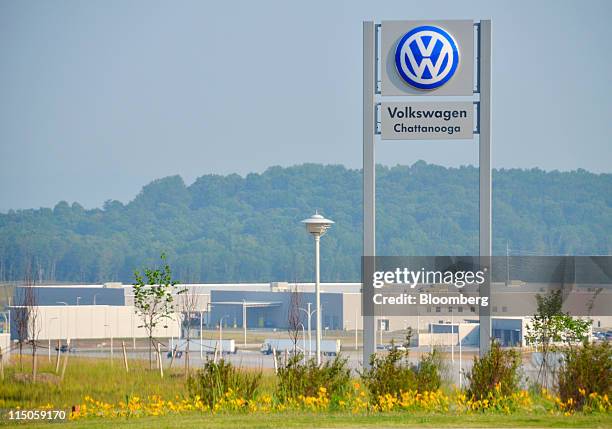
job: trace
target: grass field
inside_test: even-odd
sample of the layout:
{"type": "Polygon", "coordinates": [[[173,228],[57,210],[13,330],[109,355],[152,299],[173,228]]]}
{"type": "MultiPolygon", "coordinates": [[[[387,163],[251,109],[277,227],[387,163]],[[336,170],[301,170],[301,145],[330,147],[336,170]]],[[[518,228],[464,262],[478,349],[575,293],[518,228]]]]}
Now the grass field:
{"type": "MultiPolygon", "coordinates": [[[[588,416],[576,415],[570,417],[552,416],[534,416],[514,415],[510,416],[490,415],[451,416],[431,415],[410,415],[405,413],[381,414],[366,416],[339,414],[282,413],[274,415],[219,415],[197,414],[174,416],[150,417],[137,419],[107,420],[98,419],[63,423],[61,427],[78,428],[102,428],[116,426],[138,429],[159,428],[218,428],[222,429],[239,428],[335,428],[361,428],[402,427],[419,428],[423,427],[454,428],[461,427],[470,428],[612,428],[612,415],[592,415],[588,416]]],[[[49,423],[30,424],[24,425],[30,428],[49,427],[49,423]]]]}
{"type": "MultiPolygon", "coordinates": [[[[65,422],[61,426],[80,428],[92,428],[118,426],[136,428],[238,428],[365,427],[581,427],[612,428],[612,413],[567,416],[538,413],[502,415],[489,413],[485,414],[453,415],[400,412],[368,415],[323,411],[317,413],[293,411],[248,414],[244,412],[211,414],[207,412],[191,412],[154,417],[102,419],[96,418],[65,422]]],[[[73,405],[81,404],[86,396],[110,403],[116,403],[134,395],[145,397],[152,395],[159,395],[165,398],[185,397],[186,391],[183,367],[166,369],[164,379],[160,377],[158,372],[148,370],[148,362],[130,360],[130,372],[126,373],[121,361],[117,360],[112,367],[107,359],[70,358],[63,383],[54,375],[55,365],[48,362],[46,357],[40,357],[40,374],[48,374],[47,381],[34,384],[19,380],[19,374],[28,373],[31,367],[31,359],[24,357],[22,371],[17,360],[5,368],[5,380],[0,383],[0,426],[23,425],[29,427],[48,427],[49,422],[15,422],[8,419],[7,411],[11,409],[40,409],[44,407],[69,411],[73,405]]],[[[274,391],[276,379],[270,372],[263,376],[262,390],[268,392],[274,391]]]]}
{"type": "MultiPolygon", "coordinates": [[[[135,394],[143,396],[160,395],[171,397],[185,394],[184,378],[179,368],[168,372],[162,380],[157,372],[148,371],[148,362],[130,361],[131,371],[126,373],[121,361],[117,359],[112,368],[108,360],[69,357],[64,380],[61,384],[53,375],[55,368],[54,357],[50,364],[46,358],[39,358],[39,373],[52,376],[51,381],[33,384],[15,381],[15,374],[21,372],[17,359],[13,359],[13,364],[5,368],[5,382],[0,384],[0,408],[8,409],[20,406],[23,410],[43,406],[50,404],[57,408],[68,409],[75,404],[82,403],[83,397],[87,395],[110,402],[124,400],[126,396],[135,394]]],[[[24,356],[24,373],[30,373],[31,358],[24,356]]]]}

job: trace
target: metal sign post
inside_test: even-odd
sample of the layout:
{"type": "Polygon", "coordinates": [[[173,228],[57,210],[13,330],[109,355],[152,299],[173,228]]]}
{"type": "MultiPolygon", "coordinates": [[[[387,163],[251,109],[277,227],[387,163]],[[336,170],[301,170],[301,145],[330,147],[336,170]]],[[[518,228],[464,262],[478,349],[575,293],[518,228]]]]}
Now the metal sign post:
{"type": "MultiPolygon", "coordinates": [[[[375,56],[376,39],[374,22],[363,22],[363,29],[363,164],[363,256],[375,256],[375,153],[374,146],[375,124],[375,73],[377,60],[375,56]]],[[[375,339],[376,322],[374,316],[367,316],[363,315],[363,368],[369,367],[369,358],[376,351],[375,339]]],[[[369,263],[374,258],[363,258],[364,263],[369,263]]]]}
{"type": "MultiPolygon", "coordinates": [[[[478,35],[478,60],[479,68],[478,91],[480,92],[479,119],[479,213],[479,253],[483,259],[490,262],[492,254],[492,180],[491,157],[491,56],[492,50],[491,35],[491,20],[481,20],[478,35]]],[[[479,344],[480,356],[484,355],[490,348],[491,330],[491,319],[490,314],[491,302],[488,306],[480,309],[480,335],[479,344]]],[[[490,281],[485,283],[481,289],[481,295],[490,297],[490,281]]]]}
{"type": "MultiPolygon", "coordinates": [[[[471,21],[388,21],[378,25],[371,21],[363,22],[363,253],[362,264],[374,264],[375,248],[375,142],[377,131],[377,105],[382,104],[381,127],[382,139],[473,139],[473,131],[466,128],[473,116],[466,114],[469,104],[479,104],[476,131],[479,135],[479,202],[479,253],[482,258],[481,262],[490,260],[492,235],[491,176],[491,20],[484,20],[475,24],[471,21]],[[376,103],[376,94],[383,96],[413,96],[430,99],[422,103],[376,103]],[[431,95],[470,97],[469,102],[431,102],[431,95]],[[474,91],[474,26],[477,30],[477,83],[474,91]],[[474,100],[474,93],[479,93],[479,100],[474,100]],[[382,33],[379,49],[378,33],[382,33]]],[[[362,302],[363,331],[363,364],[367,369],[370,357],[376,352],[376,316],[365,311],[362,302]]],[[[480,313],[480,355],[489,350],[491,330],[489,307],[480,313]]],[[[490,296],[490,282],[480,289],[482,295],[490,296]]],[[[362,266],[362,272],[374,272],[373,267],[362,266]]]]}

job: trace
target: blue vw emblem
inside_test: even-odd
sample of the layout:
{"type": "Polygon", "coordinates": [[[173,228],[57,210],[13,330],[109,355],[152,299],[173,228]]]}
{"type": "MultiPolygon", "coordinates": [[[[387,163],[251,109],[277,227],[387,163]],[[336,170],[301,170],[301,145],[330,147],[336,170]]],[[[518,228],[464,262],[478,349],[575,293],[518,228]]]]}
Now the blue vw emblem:
{"type": "Polygon", "coordinates": [[[459,50],[453,37],[443,29],[433,26],[419,26],[406,33],[398,43],[395,54],[395,63],[398,72],[405,82],[418,89],[431,90],[440,87],[452,78],[459,64],[459,50]]]}

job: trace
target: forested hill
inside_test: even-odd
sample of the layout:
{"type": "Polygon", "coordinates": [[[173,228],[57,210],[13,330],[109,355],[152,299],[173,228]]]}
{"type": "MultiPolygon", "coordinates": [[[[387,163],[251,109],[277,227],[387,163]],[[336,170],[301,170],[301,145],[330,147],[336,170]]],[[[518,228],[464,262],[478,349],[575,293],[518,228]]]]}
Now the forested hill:
{"type": "MultiPolygon", "coordinates": [[[[125,205],[117,201],[107,201],[102,209],[86,210],[77,203],[60,202],[52,209],[21,210],[0,214],[0,279],[22,279],[28,260],[42,280],[85,282],[123,281],[131,283],[133,270],[156,262],[161,252],[166,252],[179,279],[184,282],[275,281],[306,281],[312,278],[312,240],[299,222],[317,209],[337,223],[322,240],[322,277],[324,281],[358,281],[362,236],[362,191],[361,172],[340,166],[307,164],[288,168],[273,167],[261,174],[219,176],[205,174],[188,187],[179,176],[166,177],[146,185],[134,200],[125,205]]],[[[512,254],[612,254],[612,174],[593,174],[583,170],[568,172],[511,169],[494,171],[494,254],[505,254],[507,242],[512,254]]],[[[377,245],[379,255],[457,255],[477,253],[478,214],[478,170],[474,167],[449,168],[418,162],[411,166],[377,167],[377,245]]]]}

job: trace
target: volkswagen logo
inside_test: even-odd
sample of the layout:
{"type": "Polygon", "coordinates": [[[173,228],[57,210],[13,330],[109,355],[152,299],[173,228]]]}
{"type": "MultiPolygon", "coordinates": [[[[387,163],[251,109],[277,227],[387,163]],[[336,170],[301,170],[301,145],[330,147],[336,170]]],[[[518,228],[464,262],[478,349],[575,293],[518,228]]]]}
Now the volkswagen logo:
{"type": "Polygon", "coordinates": [[[459,50],[453,37],[443,29],[435,26],[419,26],[406,33],[398,43],[395,53],[395,62],[397,70],[404,81],[413,87],[424,90],[431,90],[440,87],[450,80],[456,71],[459,63],[459,50]]]}

